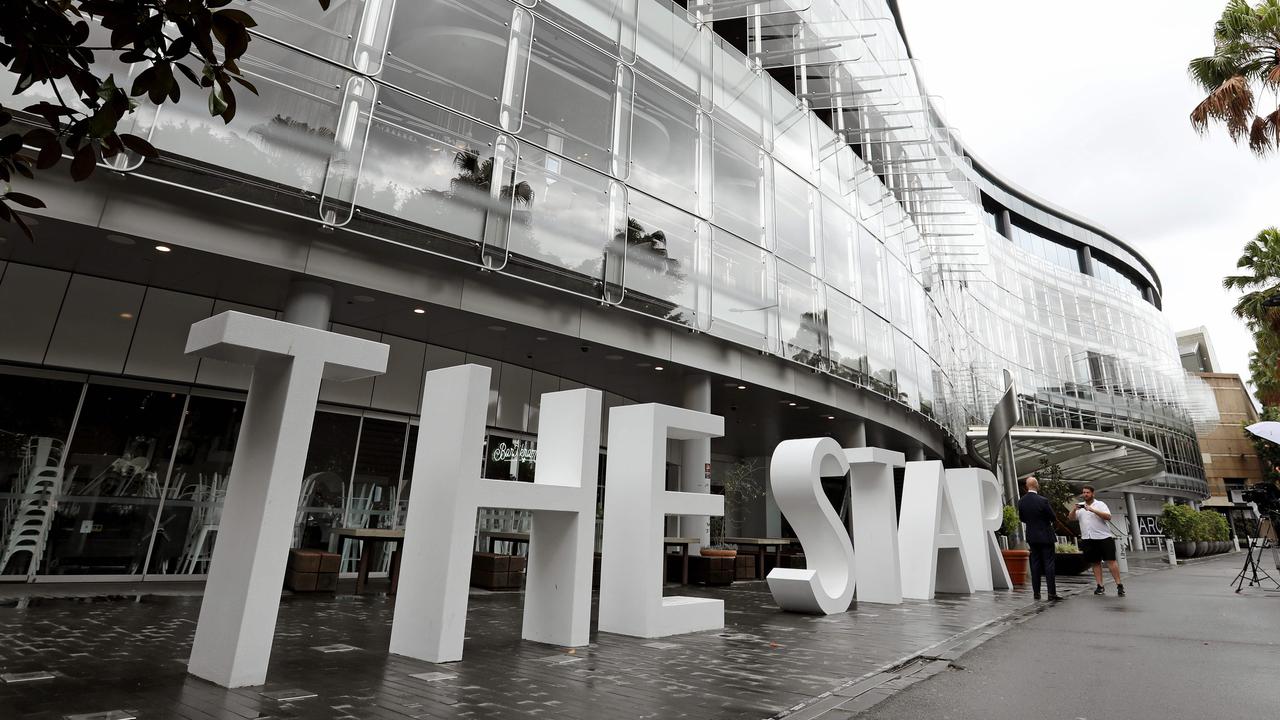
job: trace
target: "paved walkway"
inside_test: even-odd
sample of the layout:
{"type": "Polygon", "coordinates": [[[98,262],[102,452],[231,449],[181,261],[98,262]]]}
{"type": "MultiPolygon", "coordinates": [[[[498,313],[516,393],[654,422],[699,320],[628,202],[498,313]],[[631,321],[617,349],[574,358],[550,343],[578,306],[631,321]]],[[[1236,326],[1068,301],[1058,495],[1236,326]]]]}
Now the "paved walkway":
{"type": "MultiPolygon", "coordinates": [[[[1276,688],[1280,638],[1280,593],[1247,587],[1238,595],[1229,584],[1244,561],[1241,553],[1181,565],[1175,570],[1140,575],[1126,580],[1127,597],[1121,599],[1112,592],[1097,598],[1086,590],[1044,612],[1024,616],[1012,628],[965,654],[953,654],[940,661],[916,665],[847,693],[848,701],[815,716],[822,720],[924,718],[956,720],[1018,720],[1029,718],[1160,720],[1215,717],[1274,717],[1280,695],[1276,688]]],[[[1273,577],[1279,577],[1268,554],[1265,564],[1273,577]]]]}
{"type": "MultiPolygon", "coordinates": [[[[830,706],[831,690],[844,693],[888,676],[876,674],[889,666],[938,667],[928,659],[982,642],[1010,619],[1038,609],[1025,590],[942,597],[932,602],[908,602],[899,607],[866,605],[836,616],[817,617],[779,612],[763,582],[740,582],[723,589],[685,588],[684,592],[726,600],[726,630],[680,636],[657,642],[606,634],[593,635],[591,646],[574,651],[519,639],[521,594],[472,592],[465,661],[439,666],[387,654],[393,600],[383,595],[283,596],[267,686],[228,691],[184,674],[200,602],[191,585],[144,587],[142,596],[137,585],[117,585],[91,595],[83,585],[73,588],[81,597],[41,597],[62,592],[42,585],[0,586],[0,673],[47,672],[52,679],[0,684],[0,718],[60,718],[68,714],[124,710],[139,718],[383,718],[753,718],[818,716],[830,706]],[[271,699],[279,691],[305,696],[294,700],[271,699]]],[[[1161,567],[1155,557],[1134,563],[1161,567]]]]}

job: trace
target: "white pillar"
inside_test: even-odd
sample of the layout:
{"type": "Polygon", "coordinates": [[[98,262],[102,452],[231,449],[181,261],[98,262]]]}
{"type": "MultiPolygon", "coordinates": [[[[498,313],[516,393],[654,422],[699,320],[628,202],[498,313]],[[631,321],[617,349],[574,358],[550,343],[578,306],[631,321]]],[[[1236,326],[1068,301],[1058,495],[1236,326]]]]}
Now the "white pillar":
{"type": "MultiPolygon", "coordinates": [[[[711,437],[699,437],[680,441],[680,491],[690,493],[710,493],[711,437]]],[[[702,374],[694,374],[683,377],[682,407],[701,413],[711,413],[711,382],[709,376],[702,374]]],[[[703,515],[680,517],[681,536],[699,538],[699,543],[690,547],[690,553],[696,553],[701,545],[710,545],[710,517],[703,515]]]]}
{"type": "Polygon", "coordinates": [[[326,331],[330,322],[334,292],[332,286],[313,280],[299,279],[291,282],[288,297],[285,304],[283,319],[285,322],[326,331]]]}
{"type": "Polygon", "coordinates": [[[1135,552],[1144,549],[1139,522],[1136,501],[1135,493],[1131,492],[1125,492],[1126,509],[1128,518],[1130,534],[1133,544],[1132,546],[1135,552]]]}
{"type": "Polygon", "coordinates": [[[921,462],[927,460],[923,446],[916,446],[911,448],[910,448],[906,454],[906,458],[907,462],[921,462]]]}
{"type": "Polygon", "coordinates": [[[867,432],[865,420],[855,420],[849,428],[844,434],[842,440],[842,447],[846,449],[854,449],[867,447],[867,432]]]}
{"type": "Polygon", "coordinates": [[[254,370],[233,460],[225,501],[188,667],[190,673],[225,687],[260,685],[265,682],[288,553],[321,380],[349,380],[384,373],[390,348],[384,344],[236,312],[227,312],[193,324],[185,352],[254,366],[254,370]]]}

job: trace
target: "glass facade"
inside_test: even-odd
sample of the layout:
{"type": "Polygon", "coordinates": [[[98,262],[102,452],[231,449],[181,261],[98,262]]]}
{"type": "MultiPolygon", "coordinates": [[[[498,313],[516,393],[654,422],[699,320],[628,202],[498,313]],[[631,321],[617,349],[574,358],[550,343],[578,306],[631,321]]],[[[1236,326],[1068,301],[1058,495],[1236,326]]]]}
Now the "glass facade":
{"type": "MultiPolygon", "coordinates": [[[[884,396],[932,423],[961,448],[970,425],[986,425],[1006,368],[1014,374],[1028,424],[1123,433],[1164,451],[1171,483],[1204,484],[1192,426],[1198,390],[1181,370],[1173,337],[1142,271],[1101,250],[1087,262],[1083,226],[1047,211],[1010,218],[971,181],[972,161],[938,117],[882,2],[813,0],[801,14],[743,6],[754,19],[744,36],[666,0],[430,0],[342,5],[329,13],[272,0],[247,5],[261,24],[241,67],[261,94],[240,93],[236,123],[210,118],[198,93],[187,93],[180,104],[141,108],[134,132],[148,135],[163,157],[127,168],[130,173],[312,221],[344,237],[378,240],[493,271],[792,361],[884,396]],[[779,39],[830,33],[843,38],[813,52],[779,39]]],[[[16,407],[0,458],[9,524],[52,491],[62,497],[41,558],[42,572],[116,574],[201,572],[212,548],[238,420],[238,398],[92,383],[65,385],[38,402],[28,389],[0,397],[16,407]],[[56,480],[37,479],[44,465],[56,467],[56,480]],[[102,537],[102,547],[86,550],[84,535],[102,537]]],[[[334,523],[396,524],[404,503],[415,429],[409,419],[325,411],[318,414],[295,531],[297,544],[323,544],[334,523]]],[[[133,375],[129,367],[84,367],[72,342],[53,338],[39,361],[24,356],[20,333],[4,360],[133,375]]],[[[506,476],[521,478],[522,440],[508,436],[506,476]]],[[[14,556],[0,572],[27,572],[31,559],[14,556]]],[[[522,422],[495,425],[525,431],[537,411],[522,411],[522,422]]],[[[8,270],[3,281],[39,270],[8,270]]],[[[142,290],[120,300],[147,303],[142,290]]],[[[110,334],[131,330],[113,319],[110,334]]]]}

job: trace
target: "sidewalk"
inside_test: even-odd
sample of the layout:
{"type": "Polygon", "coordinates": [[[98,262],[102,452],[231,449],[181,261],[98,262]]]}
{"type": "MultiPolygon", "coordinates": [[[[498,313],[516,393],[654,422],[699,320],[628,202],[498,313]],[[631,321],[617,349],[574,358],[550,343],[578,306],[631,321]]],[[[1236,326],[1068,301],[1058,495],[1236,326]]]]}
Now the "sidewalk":
{"type": "MultiPolygon", "coordinates": [[[[1233,553],[1160,572],[1150,572],[1126,579],[1127,598],[1116,597],[1110,584],[1104,597],[1081,592],[1045,612],[1026,616],[1024,621],[968,653],[901,679],[889,692],[855,694],[849,702],[818,717],[828,720],[922,717],[955,720],[1019,720],[1025,717],[1154,720],[1224,716],[1271,717],[1276,711],[1277,652],[1280,648],[1280,594],[1247,587],[1238,595],[1229,584],[1243,564],[1244,554],[1233,553]]],[[[1267,556],[1265,565],[1273,577],[1280,577],[1267,556]]]]}
{"type": "Polygon", "coordinates": [[[741,582],[724,589],[680,588],[684,593],[718,597],[726,600],[726,630],[671,637],[658,642],[607,634],[593,635],[592,646],[572,650],[519,640],[520,594],[473,592],[464,661],[440,666],[387,655],[392,603],[385,595],[287,596],[282,599],[268,686],[228,691],[186,675],[185,667],[199,606],[199,596],[134,596],[127,587],[112,588],[112,596],[51,599],[34,596],[0,602],[0,673],[47,672],[51,679],[0,685],[0,718],[40,719],[121,710],[139,718],[376,718],[385,720],[409,718],[769,718],[814,705],[815,698],[946,643],[981,636],[985,628],[1034,607],[1027,590],[941,597],[933,602],[909,601],[901,606],[857,606],[849,612],[823,618],[779,612],[764,582],[741,582]],[[267,694],[283,690],[298,700],[275,700],[267,694]]]}

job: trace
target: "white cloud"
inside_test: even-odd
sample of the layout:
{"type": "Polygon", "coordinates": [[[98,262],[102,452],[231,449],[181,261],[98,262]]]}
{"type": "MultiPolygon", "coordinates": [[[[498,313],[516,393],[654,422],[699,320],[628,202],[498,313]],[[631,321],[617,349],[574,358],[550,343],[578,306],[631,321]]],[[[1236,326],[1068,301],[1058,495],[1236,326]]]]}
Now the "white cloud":
{"type": "Polygon", "coordinates": [[[1243,245],[1264,227],[1280,223],[1276,200],[1280,185],[1280,158],[1258,161],[1245,149],[1231,144],[1220,129],[1201,139],[1191,128],[1186,116],[1201,96],[1185,72],[1187,60],[1211,52],[1211,29],[1224,1],[1178,0],[1154,4],[1092,0],[1053,4],[1010,0],[900,0],[907,36],[930,92],[944,97],[943,111],[971,150],[998,174],[1051,202],[1097,223],[1136,248],[1156,267],[1165,289],[1165,312],[1175,329],[1208,326],[1223,370],[1247,375],[1247,354],[1254,346],[1245,328],[1229,312],[1235,298],[1221,289],[1221,278],[1232,271],[1243,245]]]}

